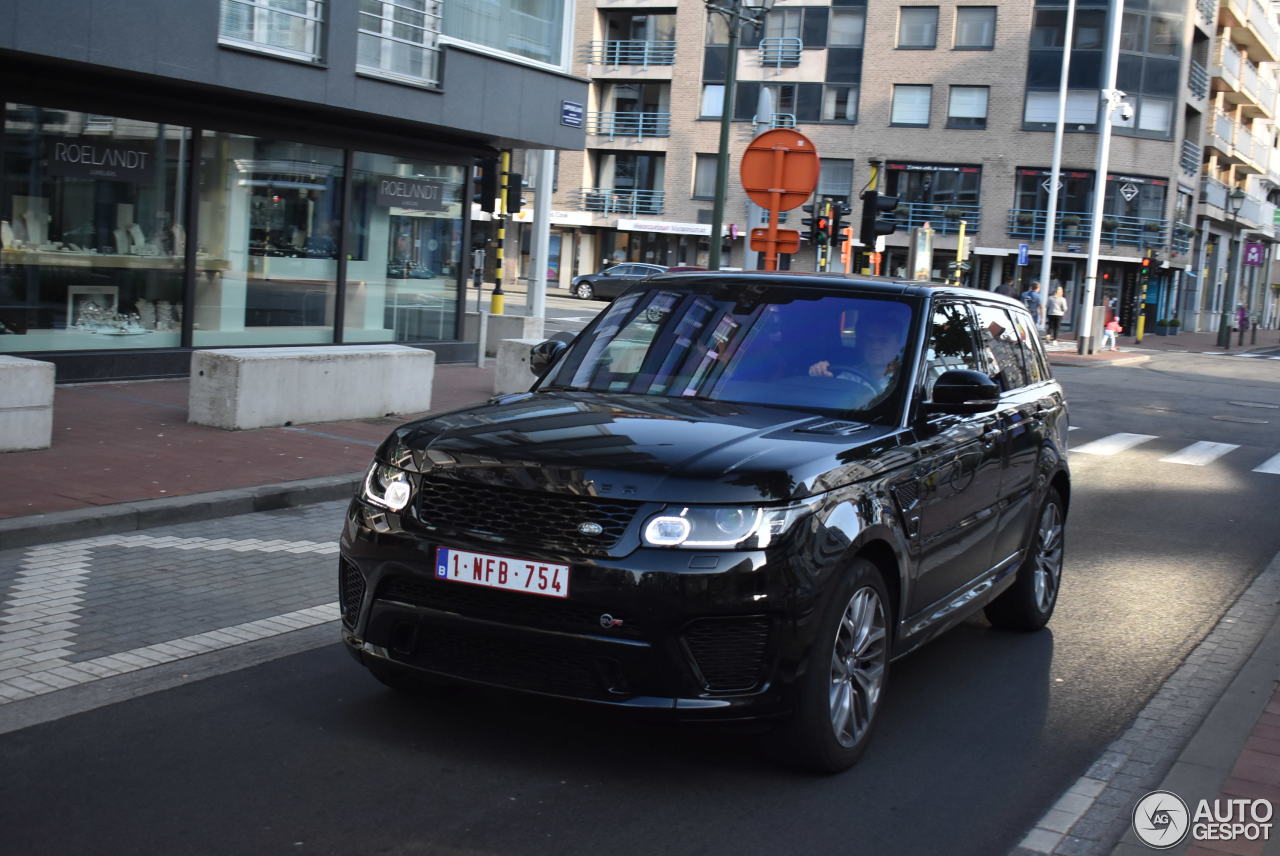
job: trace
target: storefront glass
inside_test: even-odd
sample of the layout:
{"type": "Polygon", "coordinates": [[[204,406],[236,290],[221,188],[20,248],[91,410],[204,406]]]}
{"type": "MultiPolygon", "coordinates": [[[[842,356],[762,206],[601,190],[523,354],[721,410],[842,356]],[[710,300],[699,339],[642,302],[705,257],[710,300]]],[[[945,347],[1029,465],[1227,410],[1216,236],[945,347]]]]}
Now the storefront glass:
{"type": "Polygon", "coordinates": [[[347,241],[346,297],[344,342],[416,341],[454,338],[457,309],[457,270],[460,263],[465,172],[462,166],[404,160],[391,156],[357,152],[353,157],[352,194],[347,241]]]}
{"type": "Polygon", "coordinates": [[[202,140],[199,203],[199,238],[193,343],[196,347],[332,343],[337,269],[337,239],[341,225],[342,150],[331,148],[217,132],[205,132],[202,140]]]}
{"type": "Polygon", "coordinates": [[[0,352],[172,347],[180,344],[185,236],[182,225],[189,129],[102,115],[10,103],[5,105],[0,194],[0,352]]]}

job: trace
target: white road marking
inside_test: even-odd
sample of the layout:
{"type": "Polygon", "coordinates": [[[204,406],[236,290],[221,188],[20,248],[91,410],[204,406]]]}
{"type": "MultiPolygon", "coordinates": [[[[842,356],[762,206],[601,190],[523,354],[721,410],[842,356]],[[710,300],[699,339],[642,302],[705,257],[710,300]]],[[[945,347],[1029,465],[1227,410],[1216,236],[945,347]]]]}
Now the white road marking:
{"type": "Polygon", "coordinates": [[[1104,456],[1110,456],[1125,451],[1156,438],[1154,435],[1127,433],[1116,433],[1082,445],[1071,450],[1073,452],[1104,456]]]}
{"type": "Polygon", "coordinates": [[[1252,470],[1256,472],[1280,475],[1280,454],[1277,454],[1252,470]]]}
{"type": "Polygon", "coordinates": [[[1238,448],[1238,445],[1233,444],[1199,441],[1173,454],[1159,459],[1164,462],[1196,466],[1203,466],[1238,448]]]}

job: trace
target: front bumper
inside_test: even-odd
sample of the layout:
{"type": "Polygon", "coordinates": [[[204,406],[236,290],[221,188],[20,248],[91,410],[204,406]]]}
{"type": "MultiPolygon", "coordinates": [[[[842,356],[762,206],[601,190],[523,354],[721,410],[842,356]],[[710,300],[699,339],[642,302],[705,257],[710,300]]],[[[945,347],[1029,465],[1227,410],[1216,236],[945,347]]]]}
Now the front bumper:
{"type": "Polygon", "coordinates": [[[789,690],[811,634],[813,590],[800,583],[780,550],[707,552],[640,548],[621,558],[571,556],[446,536],[447,543],[401,528],[401,521],[355,500],[349,509],[341,545],[342,636],[347,649],[363,664],[374,658],[464,681],[617,707],[668,711],[683,719],[736,719],[778,716],[789,712],[789,690]],[[489,589],[435,579],[435,550],[439,546],[571,565],[570,597],[562,599],[489,589]]]}

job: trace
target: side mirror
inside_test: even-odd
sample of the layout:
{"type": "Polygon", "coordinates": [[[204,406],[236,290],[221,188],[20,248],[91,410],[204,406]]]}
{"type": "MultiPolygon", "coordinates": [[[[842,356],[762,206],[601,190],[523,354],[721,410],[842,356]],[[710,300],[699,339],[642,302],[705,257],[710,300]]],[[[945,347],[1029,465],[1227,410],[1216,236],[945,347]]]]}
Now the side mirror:
{"type": "Polygon", "coordinates": [[[545,375],[558,359],[569,347],[568,343],[559,339],[551,339],[539,343],[531,348],[530,355],[530,370],[540,379],[545,375]]]}
{"type": "Polygon", "coordinates": [[[1000,394],[999,386],[985,373],[972,370],[953,369],[944,372],[936,381],[933,388],[933,399],[924,403],[924,411],[930,413],[969,414],[988,412],[996,408],[1000,394]]]}

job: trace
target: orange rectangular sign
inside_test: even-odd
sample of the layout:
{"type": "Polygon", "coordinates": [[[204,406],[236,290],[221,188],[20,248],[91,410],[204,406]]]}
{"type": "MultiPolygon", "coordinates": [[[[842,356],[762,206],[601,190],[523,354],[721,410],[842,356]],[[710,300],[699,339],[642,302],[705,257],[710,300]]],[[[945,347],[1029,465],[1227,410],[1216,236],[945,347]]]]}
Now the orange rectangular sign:
{"type": "Polygon", "coordinates": [[[797,230],[785,229],[777,229],[776,234],[776,246],[774,241],[770,241],[768,235],[769,229],[765,227],[751,229],[750,249],[759,252],[764,252],[797,253],[800,248],[800,234],[797,230]]]}

